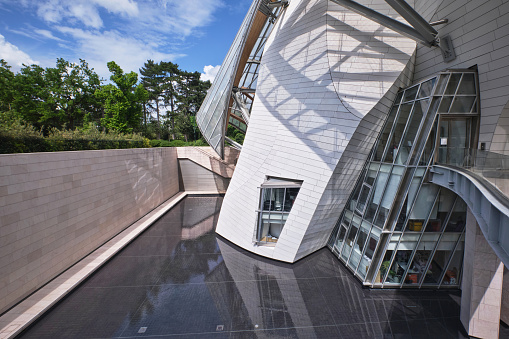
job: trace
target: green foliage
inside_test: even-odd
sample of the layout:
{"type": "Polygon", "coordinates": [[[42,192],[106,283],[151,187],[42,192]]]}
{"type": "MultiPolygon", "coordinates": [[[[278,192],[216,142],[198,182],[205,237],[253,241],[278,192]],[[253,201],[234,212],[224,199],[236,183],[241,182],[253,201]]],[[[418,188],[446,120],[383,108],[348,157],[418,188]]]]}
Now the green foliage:
{"type": "Polygon", "coordinates": [[[123,70],[114,62],[112,61],[107,63],[109,71],[113,73],[110,78],[114,84],[108,84],[95,91],[95,96],[104,102],[104,116],[101,120],[101,125],[109,131],[115,131],[123,133],[130,133],[140,125],[142,117],[142,107],[141,102],[146,101],[148,93],[141,85],[137,85],[137,74],[134,72],[124,74],[123,70]]]}
{"type": "Polygon", "coordinates": [[[200,72],[187,72],[179,69],[178,65],[170,62],[163,61],[156,63],[152,60],[148,60],[140,70],[141,78],[141,82],[149,94],[145,106],[145,124],[147,124],[151,114],[155,114],[157,124],[162,128],[156,131],[157,137],[165,139],[168,133],[170,138],[175,139],[182,138],[186,140],[194,140],[199,139],[201,135],[195,121],[195,116],[207,92],[211,85],[209,81],[200,81],[200,72]]]}
{"type": "Polygon", "coordinates": [[[227,129],[227,136],[238,143],[242,145],[244,141],[245,135],[245,134],[231,125],[229,125],[227,129]]]}
{"type": "Polygon", "coordinates": [[[174,140],[170,141],[166,140],[150,140],[150,146],[153,147],[178,147],[195,146],[199,147],[204,146],[208,146],[208,144],[202,139],[198,139],[198,140],[186,142],[182,140],[174,140]]]}
{"type": "Polygon", "coordinates": [[[32,126],[4,113],[0,113],[0,153],[16,153],[39,152],[67,151],[109,149],[134,148],[150,147],[149,140],[137,134],[123,134],[115,131],[106,133],[92,126],[86,128],[71,130],[60,130],[53,128],[49,131],[49,135],[46,137],[32,126]]]}
{"type": "Polygon", "coordinates": [[[24,65],[18,73],[14,74],[9,65],[0,58],[0,112],[6,113],[2,116],[3,136],[10,130],[35,137],[55,135],[55,128],[63,131],[86,130],[93,126],[100,126],[106,131],[124,133],[140,132],[149,139],[181,139],[186,141],[200,139],[201,135],[196,123],[195,116],[211,83],[201,81],[199,72],[188,72],[180,70],[177,64],[162,61],[157,63],[149,59],[141,70],[141,84],[138,83],[138,75],[134,72],[125,73],[114,61],[107,63],[111,74],[111,83],[101,86],[101,80],[95,72],[83,59],[73,64],[59,57],[54,67],[43,68],[37,65],[24,65]],[[9,115],[9,121],[5,120],[9,115]]]}
{"type": "Polygon", "coordinates": [[[14,91],[13,87],[14,73],[10,69],[11,67],[6,63],[4,59],[0,59],[0,111],[7,111],[11,110],[11,104],[13,100],[14,91]]]}
{"type": "MultiPolygon", "coordinates": [[[[38,127],[44,126],[62,128],[66,126],[71,129],[77,126],[81,126],[86,114],[98,120],[101,108],[94,95],[95,91],[100,88],[100,79],[93,69],[89,68],[87,63],[81,59],[79,64],[70,63],[60,58],[56,61],[56,67],[44,69],[38,65],[24,66],[19,73],[10,79],[10,87],[11,93],[9,107],[18,112],[25,121],[38,127]]],[[[5,73],[5,66],[3,71],[5,73]]]]}

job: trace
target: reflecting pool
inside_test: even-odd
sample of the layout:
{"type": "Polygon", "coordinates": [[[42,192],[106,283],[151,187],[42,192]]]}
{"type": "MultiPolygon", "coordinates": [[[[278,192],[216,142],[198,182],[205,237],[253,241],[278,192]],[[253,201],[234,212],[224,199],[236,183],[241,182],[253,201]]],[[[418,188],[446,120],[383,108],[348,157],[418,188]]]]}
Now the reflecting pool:
{"type": "Polygon", "coordinates": [[[214,231],[223,197],[187,197],[166,214],[20,336],[26,338],[120,338],[128,337],[201,338],[389,338],[397,337],[434,338],[463,338],[459,317],[460,291],[414,290],[375,290],[364,288],[328,249],[324,248],[292,265],[261,258],[242,250],[216,235],[214,231]]]}

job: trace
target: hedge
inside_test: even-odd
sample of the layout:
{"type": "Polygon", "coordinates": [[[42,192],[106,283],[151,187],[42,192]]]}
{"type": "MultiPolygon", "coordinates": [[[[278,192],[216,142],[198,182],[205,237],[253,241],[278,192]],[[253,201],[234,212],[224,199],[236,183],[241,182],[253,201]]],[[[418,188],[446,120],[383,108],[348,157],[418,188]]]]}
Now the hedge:
{"type": "Polygon", "coordinates": [[[37,137],[32,137],[28,136],[24,137],[15,137],[3,135],[0,135],[0,154],[19,153],[47,152],[64,151],[92,150],[107,149],[119,149],[136,148],[151,147],[143,140],[108,140],[86,139],[64,139],[37,137]]]}

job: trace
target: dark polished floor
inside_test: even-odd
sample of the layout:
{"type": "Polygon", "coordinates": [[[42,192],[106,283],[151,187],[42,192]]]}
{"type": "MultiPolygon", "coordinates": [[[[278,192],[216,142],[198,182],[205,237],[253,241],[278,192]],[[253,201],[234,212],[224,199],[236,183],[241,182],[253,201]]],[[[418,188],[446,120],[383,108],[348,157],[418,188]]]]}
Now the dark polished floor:
{"type": "Polygon", "coordinates": [[[459,317],[460,291],[372,290],[363,288],[347,269],[325,248],[292,265],[260,258],[236,247],[213,233],[222,201],[222,197],[188,197],[164,216],[19,337],[26,338],[120,338],[146,337],[167,338],[446,338],[463,338],[459,317]]]}

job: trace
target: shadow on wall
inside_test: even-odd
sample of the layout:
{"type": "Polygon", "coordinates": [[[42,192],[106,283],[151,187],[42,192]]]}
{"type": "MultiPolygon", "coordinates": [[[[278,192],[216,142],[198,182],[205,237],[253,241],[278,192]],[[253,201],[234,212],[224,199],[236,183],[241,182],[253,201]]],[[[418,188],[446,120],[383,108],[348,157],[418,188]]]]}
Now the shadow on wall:
{"type": "Polygon", "coordinates": [[[152,209],[158,206],[161,200],[163,202],[163,191],[161,186],[163,174],[162,169],[162,154],[158,153],[139,153],[137,156],[138,160],[129,159],[125,161],[126,171],[134,193],[133,197],[135,201],[135,205],[140,214],[147,209],[146,208],[152,209]]]}
{"type": "MultiPolygon", "coordinates": [[[[308,19],[315,25],[306,27],[308,32],[321,31],[317,34],[310,33],[310,40],[297,50],[293,45],[294,39],[288,39],[286,44],[271,44],[265,54],[271,60],[264,63],[264,68],[257,95],[267,112],[298,139],[303,141],[311,152],[319,156],[332,170],[337,164],[330,159],[338,159],[355,131],[359,122],[382,97],[389,89],[401,72],[401,66],[411,57],[407,53],[384,42],[384,38],[402,38],[398,34],[377,31],[375,35],[371,32],[363,32],[327,13],[326,21],[308,19]],[[332,43],[325,40],[336,30],[344,34],[348,29],[348,42],[344,48],[339,41],[337,50],[330,50],[332,43]],[[309,56],[305,62],[300,61],[305,51],[311,51],[314,44],[322,46],[327,43],[329,49],[315,55],[309,56]],[[367,61],[369,66],[364,70],[354,71],[356,64],[360,70],[362,61],[367,61]],[[294,84],[306,84],[301,90],[289,89],[294,84]],[[274,75],[280,74],[282,69],[287,74],[278,81],[274,75]],[[286,50],[295,50],[290,57],[286,50]],[[272,86],[264,86],[262,82],[269,82],[272,86]],[[387,54],[394,57],[384,61],[387,54]],[[351,48],[352,41],[356,41],[356,46],[351,48]],[[319,92],[313,91],[313,87],[320,88],[319,92]],[[328,67],[323,68],[325,62],[328,67]]],[[[304,1],[292,14],[283,28],[276,25],[274,35],[292,35],[290,31],[300,21],[316,15],[316,11],[308,9],[304,1]]],[[[374,140],[368,130],[360,134],[365,138],[359,141],[358,148],[370,150],[374,140]]],[[[386,115],[376,116],[380,124],[386,115]]],[[[271,147],[276,148],[280,143],[272,143],[271,147]]]]}

